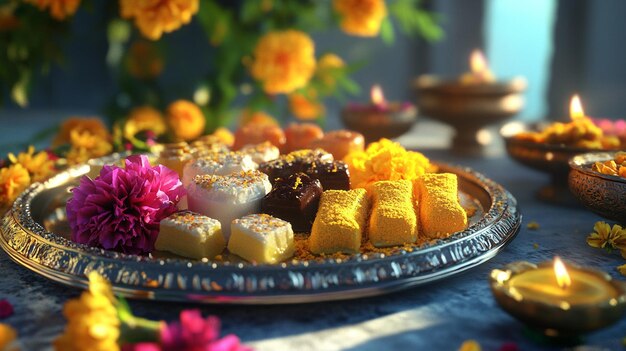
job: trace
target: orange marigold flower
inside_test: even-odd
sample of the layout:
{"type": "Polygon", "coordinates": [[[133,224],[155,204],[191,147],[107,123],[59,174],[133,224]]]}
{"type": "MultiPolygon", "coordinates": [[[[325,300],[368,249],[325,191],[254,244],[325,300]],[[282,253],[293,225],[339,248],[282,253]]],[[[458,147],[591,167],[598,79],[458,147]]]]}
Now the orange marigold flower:
{"type": "Polygon", "coordinates": [[[459,349],[459,351],[480,351],[482,350],[480,345],[477,341],[473,340],[470,339],[463,342],[459,349]]]}
{"type": "Polygon", "coordinates": [[[228,129],[223,127],[219,127],[210,135],[212,135],[216,137],[223,143],[228,147],[232,147],[234,143],[234,134],[228,129]]]}
{"type": "Polygon", "coordinates": [[[195,139],[203,134],[205,127],[205,117],[200,108],[192,102],[185,100],[177,100],[169,105],[167,111],[167,123],[175,139],[179,141],[186,141],[195,139]]]}
{"type": "Polygon", "coordinates": [[[139,132],[146,131],[152,131],[157,136],[164,134],[167,128],[161,112],[150,106],[143,106],[141,107],[137,107],[131,110],[124,125],[123,132],[124,138],[132,141],[139,132]]]}
{"type": "Polygon", "coordinates": [[[0,207],[9,206],[17,197],[17,196],[29,186],[31,181],[30,176],[27,169],[20,164],[14,164],[10,166],[0,169],[0,207]]]}
{"type": "Polygon", "coordinates": [[[104,156],[112,152],[111,136],[109,132],[102,122],[97,118],[69,118],[62,124],[59,132],[53,142],[53,146],[57,146],[65,144],[70,144],[70,149],[66,156],[67,160],[70,165],[81,163],[93,158],[104,156]]]}
{"type": "Polygon", "coordinates": [[[239,128],[249,124],[262,125],[267,125],[278,126],[280,125],[275,118],[264,112],[260,111],[256,111],[244,110],[241,115],[239,121],[239,128]]]}
{"type": "Polygon", "coordinates": [[[156,46],[153,43],[143,40],[133,42],[133,43],[129,49],[129,53],[126,62],[126,66],[129,73],[134,77],[140,79],[152,79],[158,77],[162,72],[164,68],[164,62],[156,46]]]}
{"type": "Polygon", "coordinates": [[[343,31],[349,34],[358,36],[371,37],[378,35],[383,20],[387,14],[386,6],[384,0],[333,0],[334,9],[341,15],[341,20],[340,25],[343,31]]]}
{"type": "Polygon", "coordinates": [[[17,156],[9,152],[8,156],[9,160],[14,164],[20,164],[25,168],[26,168],[33,181],[41,181],[46,179],[54,172],[54,161],[50,159],[48,153],[44,151],[40,151],[39,153],[35,154],[34,146],[31,145],[26,152],[19,153],[17,156]]]}
{"type": "Polygon", "coordinates": [[[335,78],[333,75],[334,71],[338,69],[343,68],[345,65],[344,61],[338,56],[331,53],[327,53],[320,57],[317,64],[316,75],[320,77],[321,81],[325,84],[330,87],[334,87],[335,83],[335,78]]]}
{"type": "Polygon", "coordinates": [[[62,124],[59,132],[53,142],[53,146],[58,146],[70,143],[71,141],[71,132],[80,133],[87,133],[98,137],[101,139],[109,140],[110,135],[107,129],[101,120],[95,117],[87,118],[72,117],[65,120],[62,124]]]}
{"type": "Polygon", "coordinates": [[[369,184],[382,180],[398,180],[402,179],[411,180],[415,180],[425,173],[430,172],[435,170],[435,166],[430,163],[429,159],[419,152],[408,151],[398,143],[384,138],[376,142],[371,143],[365,151],[358,151],[349,153],[344,160],[349,167],[352,188],[367,188],[369,184]]]}
{"type": "Polygon", "coordinates": [[[134,18],[135,24],[144,36],[152,40],[158,40],[163,34],[178,30],[181,26],[190,22],[192,17],[198,12],[199,6],[199,0],[120,0],[120,13],[123,18],[132,19],[134,18]]]}
{"type": "Polygon", "coordinates": [[[17,331],[9,325],[0,322],[0,350],[7,351],[19,351],[20,349],[19,343],[17,339],[17,331]]]}
{"type": "Polygon", "coordinates": [[[49,9],[51,16],[57,20],[61,21],[68,17],[73,15],[77,10],[80,4],[80,0],[24,0],[25,2],[30,3],[34,5],[43,11],[49,9]]]}
{"type": "Polygon", "coordinates": [[[261,82],[265,92],[271,94],[290,93],[297,89],[304,87],[309,81],[315,70],[316,63],[314,55],[314,44],[312,40],[306,33],[295,30],[269,32],[261,37],[254,50],[254,57],[251,67],[251,73],[253,77],[261,82]]]}
{"type": "Polygon", "coordinates": [[[294,116],[301,120],[311,120],[319,118],[325,114],[325,107],[317,99],[317,94],[314,89],[309,89],[308,95],[296,92],[290,94],[288,98],[290,110],[294,116]]]}

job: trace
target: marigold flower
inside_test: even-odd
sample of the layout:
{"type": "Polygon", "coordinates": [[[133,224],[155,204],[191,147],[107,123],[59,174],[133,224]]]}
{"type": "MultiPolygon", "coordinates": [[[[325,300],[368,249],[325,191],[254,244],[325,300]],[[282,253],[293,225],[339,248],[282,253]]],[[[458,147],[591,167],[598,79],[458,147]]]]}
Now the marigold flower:
{"type": "Polygon", "coordinates": [[[262,83],[264,91],[269,94],[290,93],[307,85],[315,70],[316,64],[314,53],[314,44],[312,40],[306,33],[295,30],[269,32],[261,37],[254,50],[254,58],[250,68],[252,76],[262,83]]]}
{"type": "Polygon", "coordinates": [[[133,43],[129,49],[128,56],[126,60],[126,67],[131,76],[140,79],[152,79],[158,77],[162,72],[164,68],[164,62],[159,52],[154,44],[147,41],[141,40],[133,42],[133,43]]]}
{"type": "Polygon", "coordinates": [[[31,181],[30,176],[27,169],[20,164],[13,164],[13,165],[6,167],[0,169],[0,207],[9,206],[17,197],[17,196],[29,186],[31,181]]]}
{"type": "Polygon", "coordinates": [[[594,232],[590,233],[586,240],[589,246],[597,248],[601,248],[609,250],[614,249],[626,249],[626,231],[620,225],[616,224],[611,227],[607,222],[599,221],[594,224],[594,232]]]}
{"type": "Polygon", "coordinates": [[[106,140],[110,139],[110,134],[106,127],[100,119],[95,117],[86,118],[72,117],[67,119],[61,124],[60,129],[52,144],[54,147],[69,143],[71,143],[71,137],[72,131],[80,133],[86,132],[89,134],[94,135],[102,139],[106,140]]]}
{"type": "Polygon", "coordinates": [[[45,151],[41,151],[35,155],[35,147],[31,145],[26,152],[20,153],[16,156],[10,152],[8,155],[9,160],[14,164],[20,164],[27,169],[32,180],[33,181],[41,181],[46,179],[54,172],[54,161],[49,158],[49,154],[45,151]]]}
{"type": "Polygon", "coordinates": [[[120,349],[117,342],[120,335],[120,323],[116,306],[116,301],[112,293],[110,285],[97,272],[90,272],[89,277],[89,289],[81,294],[78,298],[70,300],[64,305],[63,312],[67,322],[64,332],[54,342],[55,350],[64,351],[103,351],[108,350],[115,351],[120,349]]]}
{"type": "Polygon", "coordinates": [[[216,137],[223,143],[228,147],[232,147],[234,143],[234,138],[235,140],[234,134],[228,129],[223,127],[219,127],[210,135],[212,135],[216,137]]]}
{"type": "Polygon", "coordinates": [[[380,30],[382,22],[387,15],[386,5],[384,0],[333,0],[334,9],[338,12],[341,17],[340,26],[345,33],[358,36],[370,37],[377,36],[380,30]]]}
{"type": "Polygon", "coordinates": [[[307,95],[297,92],[291,93],[288,98],[290,110],[295,117],[301,120],[311,120],[319,118],[325,114],[325,107],[317,99],[317,94],[315,90],[309,88],[307,95]]]}
{"type": "Polygon", "coordinates": [[[51,16],[57,20],[61,21],[68,17],[73,15],[77,10],[80,4],[80,0],[24,0],[25,2],[30,3],[34,5],[43,11],[49,9],[51,16]]]}
{"type": "Polygon", "coordinates": [[[88,177],[82,177],[79,186],[72,189],[72,196],[66,205],[67,218],[72,231],[71,239],[75,242],[127,253],[148,253],[153,251],[161,220],[176,211],[176,204],[186,194],[177,173],[161,165],[151,167],[146,155],[133,155],[126,159],[124,169],[114,165],[103,167],[98,177],[92,180],[88,177]]]}
{"type": "Polygon", "coordinates": [[[459,349],[459,351],[481,351],[481,347],[480,345],[477,341],[473,340],[467,340],[463,342],[459,349]]]}
{"type": "Polygon", "coordinates": [[[148,106],[143,106],[141,107],[137,107],[131,110],[124,125],[123,132],[124,138],[130,140],[134,139],[137,134],[144,131],[152,131],[156,137],[157,136],[164,134],[167,128],[162,114],[155,108],[148,106]]]}
{"type": "Polygon", "coordinates": [[[161,37],[163,33],[168,33],[177,30],[183,25],[189,23],[194,15],[198,12],[199,6],[199,0],[120,0],[120,12],[122,17],[128,19],[134,19],[135,24],[144,36],[152,40],[157,40],[161,37]]]}
{"type": "Polygon", "coordinates": [[[435,170],[435,166],[421,153],[412,151],[408,151],[402,147],[399,143],[384,138],[376,142],[370,144],[365,151],[360,151],[349,153],[344,160],[349,167],[351,178],[351,184],[353,188],[367,188],[369,184],[382,180],[398,180],[402,179],[411,180],[417,179],[426,172],[430,172],[435,170]]]}
{"type": "Polygon", "coordinates": [[[264,125],[281,126],[276,119],[270,115],[262,111],[256,111],[244,110],[241,115],[239,119],[239,127],[245,126],[249,124],[253,124],[259,126],[264,125]]]}
{"type": "Polygon", "coordinates": [[[0,322],[0,350],[5,351],[19,351],[20,349],[17,338],[17,331],[9,325],[0,322]]]}
{"type": "Polygon", "coordinates": [[[331,88],[335,86],[335,78],[333,74],[335,70],[345,67],[345,63],[340,57],[332,53],[328,53],[321,56],[317,63],[316,74],[321,80],[324,84],[331,88]]]}
{"type": "Polygon", "coordinates": [[[169,105],[167,109],[167,123],[175,139],[179,141],[187,141],[192,140],[200,136],[204,133],[205,125],[206,121],[204,115],[199,107],[191,101],[183,100],[177,100],[169,105]]]}

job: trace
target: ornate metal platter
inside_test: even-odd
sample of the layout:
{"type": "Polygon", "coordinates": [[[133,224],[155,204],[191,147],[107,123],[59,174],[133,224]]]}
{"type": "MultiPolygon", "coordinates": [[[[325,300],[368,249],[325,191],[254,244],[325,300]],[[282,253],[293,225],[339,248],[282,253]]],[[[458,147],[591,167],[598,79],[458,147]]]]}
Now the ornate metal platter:
{"type": "Polygon", "coordinates": [[[521,218],[515,198],[500,185],[469,169],[439,164],[441,170],[458,174],[462,201],[474,203],[477,208],[466,230],[455,234],[447,239],[425,244],[412,252],[399,248],[390,254],[376,253],[354,255],[347,258],[303,261],[292,261],[274,265],[258,265],[234,260],[222,262],[199,261],[155,255],[143,256],[122,254],[74,243],[68,240],[69,228],[65,220],[65,204],[70,195],[68,190],[76,184],[78,179],[89,171],[88,165],[73,168],[58,174],[44,183],[35,183],[22,194],[0,221],[0,245],[15,262],[50,279],[70,286],[85,287],[87,283],[86,274],[93,270],[99,271],[112,282],[115,293],[132,298],[209,303],[266,304],[298,303],[345,299],[378,295],[442,279],[478,265],[495,256],[519,231],[521,218]]]}

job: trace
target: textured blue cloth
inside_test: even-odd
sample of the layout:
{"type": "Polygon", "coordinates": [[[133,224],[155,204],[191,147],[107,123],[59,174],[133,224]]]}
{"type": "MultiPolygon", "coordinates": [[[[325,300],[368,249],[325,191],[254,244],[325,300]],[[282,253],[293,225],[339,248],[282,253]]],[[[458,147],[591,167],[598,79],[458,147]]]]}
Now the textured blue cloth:
{"type": "MultiPolygon", "coordinates": [[[[234,333],[260,350],[331,350],[336,349],[359,350],[456,350],[464,340],[475,339],[483,346],[483,350],[496,350],[505,342],[515,342],[521,350],[540,349],[561,349],[536,343],[525,335],[523,325],[500,309],[491,295],[487,279],[490,271],[513,261],[526,260],[536,263],[551,260],[556,254],[570,262],[607,271],[615,278],[622,279],[614,267],[626,263],[617,252],[610,254],[587,246],[585,239],[599,217],[581,207],[559,207],[539,202],[535,196],[535,191],[549,180],[547,176],[516,164],[505,156],[486,158],[464,158],[441,151],[424,152],[430,159],[471,167],[503,185],[517,198],[524,220],[521,231],[514,241],[493,259],[482,265],[466,272],[429,285],[378,297],[338,302],[277,306],[210,306],[139,301],[131,301],[131,306],[137,315],[157,319],[176,319],[180,310],[197,307],[205,314],[214,314],[222,319],[224,333],[234,333]],[[527,229],[527,225],[532,220],[541,226],[536,230],[527,229]]],[[[2,321],[18,328],[26,350],[43,350],[63,328],[62,305],[67,299],[78,295],[81,291],[59,285],[33,273],[12,262],[5,253],[0,253],[0,298],[7,298],[15,307],[15,315],[2,321]]],[[[617,324],[587,336],[584,343],[607,349],[621,349],[622,338],[626,335],[626,319],[617,324]]]]}

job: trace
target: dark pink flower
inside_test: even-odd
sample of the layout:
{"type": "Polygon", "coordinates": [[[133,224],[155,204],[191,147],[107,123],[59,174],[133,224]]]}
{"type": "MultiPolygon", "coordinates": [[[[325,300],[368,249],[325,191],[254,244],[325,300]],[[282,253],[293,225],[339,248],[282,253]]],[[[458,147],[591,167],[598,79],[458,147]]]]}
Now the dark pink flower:
{"type": "Polygon", "coordinates": [[[220,324],[218,317],[210,316],[204,319],[199,310],[186,310],[181,312],[179,321],[173,322],[164,326],[161,332],[161,350],[168,351],[250,351],[251,349],[241,345],[238,337],[231,334],[219,340],[220,324]]]}
{"type": "Polygon", "coordinates": [[[185,192],[177,173],[161,165],[151,167],[147,157],[141,154],[127,157],[125,169],[115,166],[103,166],[99,176],[92,180],[86,176],[80,179],[80,185],[72,190],[73,196],[67,203],[66,207],[68,220],[72,230],[72,241],[127,253],[147,253],[153,250],[161,220],[176,211],[176,205],[185,192]]]}
{"type": "Polygon", "coordinates": [[[519,348],[516,343],[512,342],[508,342],[503,344],[502,344],[498,351],[519,351],[519,348]]]}
{"type": "Polygon", "coordinates": [[[14,309],[12,305],[8,300],[4,299],[0,300],[0,319],[4,319],[14,314],[14,309]]]}

